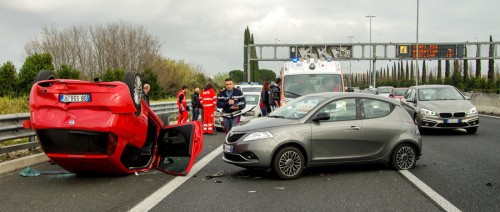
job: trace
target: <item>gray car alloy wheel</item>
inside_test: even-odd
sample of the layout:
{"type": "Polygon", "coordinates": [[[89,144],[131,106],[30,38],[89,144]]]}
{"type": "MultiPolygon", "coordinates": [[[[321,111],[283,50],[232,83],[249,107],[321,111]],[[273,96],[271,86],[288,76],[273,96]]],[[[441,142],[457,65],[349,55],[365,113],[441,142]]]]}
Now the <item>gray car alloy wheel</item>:
{"type": "Polygon", "coordinates": [[[396,169],[404,170],[412,168],[415,166],[416,158],[416,154],[415,150],[412,146],[407,144],[399,145],[395,152],[393,158],[393,162],[396,169]]]}
{"type": "Polygon", "coordinates": [[[289,146],[291,147],[286,147],[282,149],[275,155],[274,160],[274,169],[276,173],[280,178],[285,180],[294,179],[300,176],[304,169],[304,158],[302,152],[296,148],[289,146]]]}
{"type": "Polygon", "coordinates": [[[280,158],[279,164],[280,170],[284,175],[288,176],[292,176],[296,175],[299,171],[302,164],[299,156],[296,152],[292,151],[286,151],[280,158]]]}

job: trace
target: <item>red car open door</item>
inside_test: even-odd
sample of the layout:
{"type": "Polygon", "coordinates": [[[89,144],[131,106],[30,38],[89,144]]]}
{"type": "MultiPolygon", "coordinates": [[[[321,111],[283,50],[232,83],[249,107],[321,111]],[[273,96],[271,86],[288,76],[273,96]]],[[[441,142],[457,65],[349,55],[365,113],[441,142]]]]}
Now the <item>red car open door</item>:
{"type": "Polygon", "coordinates": [[[203,134],[200,121],[195,121],[179,125],[165,126],[160,131],[158,139],[158,148],[157,152],[158,156],[158,161],[157,168],[164,172],[175,175],[187,175],[191,169],[197,157],[201,151],[203,146],[203,134]]]}

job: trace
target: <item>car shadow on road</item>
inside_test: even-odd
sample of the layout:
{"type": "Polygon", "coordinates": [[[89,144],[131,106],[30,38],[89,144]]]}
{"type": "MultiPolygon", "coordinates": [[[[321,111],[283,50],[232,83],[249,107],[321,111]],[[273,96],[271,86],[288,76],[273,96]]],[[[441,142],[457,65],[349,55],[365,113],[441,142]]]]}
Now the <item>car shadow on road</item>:
{"type": "Polygon", "coordinates": [[[421,130],[421,135],[443,136],[458,135],[470,135],[472,134],[468,134],[466,130],[462,129],[426,129],[422,131],[421,130]]]}
{"type": "MultiPolygon", "coordinates": [[[[384,164],[353,164],[349,165],[337,165],[314,167],[306,168],[302,174],[299,178],[308,177],[319,176],[319,177],[350,174],[355,174],[369,172],[391,171],[395,171],[391,166],[384,164]]],[[[226,176],[232,179],[246,180],[244,179],[252,180],[259,179],[280,180],[276,175],[271,169],[244,169],[233,172],[226,173],[226,176]]]]}

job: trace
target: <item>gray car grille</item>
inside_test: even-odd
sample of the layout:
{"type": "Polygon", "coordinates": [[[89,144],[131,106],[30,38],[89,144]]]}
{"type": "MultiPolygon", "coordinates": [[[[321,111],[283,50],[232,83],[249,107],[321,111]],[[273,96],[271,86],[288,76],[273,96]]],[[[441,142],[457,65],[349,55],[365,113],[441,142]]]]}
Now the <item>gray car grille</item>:
{"type": "Polygon", "coordinates": [[[245,135],[245,133],[232,133],[228,136],[227,141],[230,143],[235,142],[241,138],[241,137],[245,135]]]}
{"type": "Polygon", "coordinates": [[[460,118],[465,117],[465,112],[457,112],[455,113],[441,113],[438,115],[442,118],[453,118],[451,117],[460,118]]]}

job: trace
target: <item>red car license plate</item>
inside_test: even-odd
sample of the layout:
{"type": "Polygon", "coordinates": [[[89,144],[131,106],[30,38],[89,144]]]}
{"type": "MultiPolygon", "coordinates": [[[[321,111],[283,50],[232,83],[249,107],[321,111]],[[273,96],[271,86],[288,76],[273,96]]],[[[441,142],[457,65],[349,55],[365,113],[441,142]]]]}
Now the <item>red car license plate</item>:
{"type": "Polygon", "coordinates": [[[61,94],[60,97],[60,102],[68,103],[71,102],[90,102],[90,94],[70,94],[72,95],[65,94],[61,94]]]}

